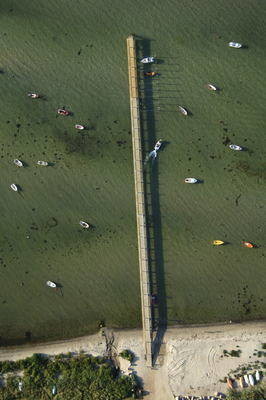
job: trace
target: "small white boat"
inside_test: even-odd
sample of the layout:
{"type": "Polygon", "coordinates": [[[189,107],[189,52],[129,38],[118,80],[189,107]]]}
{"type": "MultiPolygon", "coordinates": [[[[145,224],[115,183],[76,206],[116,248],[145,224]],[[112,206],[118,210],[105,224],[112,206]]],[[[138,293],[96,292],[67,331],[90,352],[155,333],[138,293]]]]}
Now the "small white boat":
{"type": "Polygon", "coordinates": [[[56,288],[57,287],[56,283],[51,281],[48,281],[46,282],[47,286],[48,286],[52,288],[56,288]]]}
{"type": "Polygon", "coordinates": [[[238,145],[232,144],[231,145],[230,143],[229,148],[233,150],[240,151],[242,150],[242,147],[238,145]]]}
{"type": "Polygon", "coordinates": [[[252,386],[256,385],[255,384],[254,377],[250,374],[248,376],[251,387],[252,386]]]}
{"type": "Polygon", "coordinates": [[[161,140],[157,141],[154,147],[154,150],[157,152],[160,148],[162,144],[162,140],[160,139],[161,140]]]}
{"type": "Polygon", "coordinates": [[[257,370],[255,374],[256,381],[259,382],[260,380],[260,372],[257,370]]]}
{"type": "Polygon", "coordinates": [[[146,57],[144,58],[140,61],[140,62],[144,64],[154,63],[155,61],[154,57],[146,57]]]}
{"type": "Polygon", "coordinates": [[[179,110],[183,115],[187,116],[188,115],[188,111],[183,107],[182,106],[178,106],[179,110]]]}
{"type": "Polygon", "coordinates": [[[46,166],[48,166],[48,162],[44,161],[37,161],[37,165],[46,166]]]}
{"type": "Polygon", "coordinates": [[[20,166],[18,167],[23,167],[23,165],[22,161],[18,160],[19,159],[14,159],[14,161],[13,161],[15,165],[20,166]]]}
{"type": "Polygon", "coordinates": [[[213,91],[217,91],[217,87],[216,87],[212,84],[207,84],[208,89],[213,91]]]}
{"type": "Polygon", "coordinates": [[[12,190],[13,190],[17,192],[18,190],[18,188],[16,184],[12,183],[10,186],[12,190]]]}
{"type": "Polygon", "coordinates": [[[87,229],[91,226],[89,224],[83,221],[79,221],[79,223],[83,228],[87,229]]]}
{"type": "Polygon", "coordinates": [[[250,383],[249,380],[247,373],[245,376],[244,374],[244,380],[247,386],[249,386],[250,383]]]}
{"type": "Polygon", "coordinates": [[[23,383],[24,382],[20,381],[18,383],[18,390],[21,391],[22,391],[23,383]]]}
{"type": "Polygon", "coordinates": [[[235,42],[230,42],[228,43],[229,47],[237,48],[241,48],[242,46],[242,44],[235,42]]]}
{"type": "Polygon", "coordinates": [[[198,182],[199,181],[195,178],[186,178],[184,181],[185,183],[189,183],[194,184],[198,182]]]}
{"type": "Polygon", "coordinates": [[[76,129],[83,130],[85,129],[85,126],[78,124],[76,124],[75,127],[76,129]]]}
{"type": "Polygon", "coordinates": [[[28,97],[30,97],[34,99],[38,98],[41,96],[39,94],[35,93],[28,93],[28,97]]]}
{"type": "Polygon", "coordinates": [[[55,384],[52,388],[52,395],[56,395],[57,391],[55,384]]]}

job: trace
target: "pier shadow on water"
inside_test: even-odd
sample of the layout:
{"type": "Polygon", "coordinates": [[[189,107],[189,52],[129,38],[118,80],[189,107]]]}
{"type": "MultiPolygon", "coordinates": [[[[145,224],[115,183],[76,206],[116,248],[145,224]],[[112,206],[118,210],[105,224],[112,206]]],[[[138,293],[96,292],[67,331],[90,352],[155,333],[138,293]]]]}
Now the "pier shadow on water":
{"type": "MultiPolygon", "coordinates": [[[[140,108],[142,137],[143,159],[146,160],[144,170],[144,175],[146,202],[147,229],[149,256],[152,312],[153,338],[153,346],[152,350],[153,356],[153,365],[156,365],[157,358],[160,354],[164,336],[167,325],[167,303],[165,287],[163,246],[162,239],[161,219],[159,185],[159,157],[155,158],[148,158],[147,155],[150,154],[159,138],[156,137],[156,120],[155,116],[156,108],[153,98],[154,77],[144,77],[144,72],[153,71],[159,72],[160,65],[156,64],[146,64],[140,65],[138,69],[139,77],[140,108]]],[[[137,53],[138,59],[149,56],[152,56],[150,46],[150,40],[143,38],[137,38],[137,53]]]]}

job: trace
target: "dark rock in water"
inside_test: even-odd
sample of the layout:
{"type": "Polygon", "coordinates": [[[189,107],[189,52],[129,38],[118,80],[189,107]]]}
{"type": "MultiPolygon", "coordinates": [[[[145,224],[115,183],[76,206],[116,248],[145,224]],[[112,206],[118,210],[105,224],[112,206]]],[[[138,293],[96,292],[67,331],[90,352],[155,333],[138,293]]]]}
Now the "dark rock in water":
{"type": "Polygon", "coordinates": [[[25,332],[25,339],[27,340],[31,340],[32,336],[32,333],[30,331],[26,331],[28,332],[25,332]]]}
{"type": "Polygon", "coordinates": [[[45,227],[49,229],[52,228],[56,227],[58,224],[58,222],[56,218],[54,217],[50,217],[52,218],[49,218],[45,225],[45,227]]]}
{"type": "Polygon", "coordinates": [[[223,143],[224,145],[228,145],[231,141],[229,137],[228,136],[224,136],[226,137],[223,137],[223,143]]]}

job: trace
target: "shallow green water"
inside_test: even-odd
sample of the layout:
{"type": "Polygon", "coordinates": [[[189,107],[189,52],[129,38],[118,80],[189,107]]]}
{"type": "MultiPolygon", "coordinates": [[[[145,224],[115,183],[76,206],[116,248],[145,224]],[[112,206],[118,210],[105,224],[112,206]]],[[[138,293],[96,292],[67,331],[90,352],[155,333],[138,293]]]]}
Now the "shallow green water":
{"type": "Polygon", "coordinates": [[[154,114],[150,113],[151,120],[145,133],[147,152],[156,137],[169,142],[159,156],[152,180],[158,195],[156,220],[160,225],[159,239],[160,257],[158,264],[159,294],[164,305],[162,312],[171,324],[181,320],[186,323],[264,317],[266,309],[263,294],[265,230],[263,225],[265,189],[265,152],[263,148],[265,124],[265,92],[263,86],[263,73],[266,67],[265,48],[265,26],[266,6],[258,1],[236,1],[226,6],[224,1],[172,1],[147,3],[116,0],[95,2],[82,0],[60,2],[52,0],[20,2],[3,1],[0,6],[1,22],[0,82],[2,95],[0,99],[1,159],[1,226],[0,249],[1,253],[0,334],[1,338],[41,338],[71,336],[94,330],[102,319],[114,327],[134,327],[140,325],[140,310],[128,92],[126,48],[125,38],[133,32],[146,40],[152,54],[163,61],[155,66],[161,77],[153,82],[152,93],[154,114]],[[223,143],[227,138],[238,144],[246,146],[249,151],[240,153],[230,151],[223,143]],[[200,185],[182,185],[182,179],[192,175],[205,181],[200,185]],[[248,48],[241,50],[229,49],[226,44],[230,39],[247,44],[248,48]],[[56,109],[62,106],[71,109],[75,115],[66,118],[56,116],[56,109]],[[262,246],[255,250],[242,249],[239,244],[243,238],[262,246]],[[182,104],[191,110],[192,116],[184,118],[176,112],[176,104],[182,104]],[[226,239],[232,244],[221,248],[211,248],[210,241],[214,239],[226,239]],[[35,90],[46,95],[46,100],[31,100],[24,94],[35,90]],[[57,292],[48,289],[44,284],[49,278],[64,286],[57,292]],[[94,225],[93,231],[82,231],[77,223],[81,218],[94,225]],[[209,81],[222,88],[219,94],[209,92],[203,87],[209,81]],[[75,123],[86,124],[91,128],[83,134],[72,128],[75,123]],[[21,170],[13,165],[14,157],[22,160],[29,165],[21,170]],[[41,168],[34,164],[43,159],[55,164],[50,168],[41,168]],[[8,188],[13,181],[23,188],[19,195],[8,188]]]}

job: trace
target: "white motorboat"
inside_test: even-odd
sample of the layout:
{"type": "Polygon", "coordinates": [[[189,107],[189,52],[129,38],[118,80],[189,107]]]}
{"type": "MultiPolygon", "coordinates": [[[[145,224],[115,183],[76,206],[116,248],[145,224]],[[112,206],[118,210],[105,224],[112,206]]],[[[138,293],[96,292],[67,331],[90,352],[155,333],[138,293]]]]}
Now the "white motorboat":
{"type": "Polygon", "coordinates": [[[14,164],[20,167],[23,167],[23,165],[22,161],[18,160],[19,159],[14,159],[14,164]]]}
{"type": "Polygon", "coordinates": [[[194,184],[198,182],[199,181],[195,178],[186,178],[184,181],[185,183],[189,183],[194,184]]]}
{"type": "Polygon", "coordinates": [[[252,386],[256,385],[255,384],[254,378],[253,375],[249,374],[248,376],[251,387],[252,386]]]}
{"type": "Polygon", "coordinates": [[[182,114],[186,116],[188,115],[188,111],[183,107],[182,106],[178,106],[179,109],[182,114]]]}
{"type": "Polygon", "coordinates": [[[41,96],[39,94],[35,93],[28,93],[28,97],[30,97],[34,99],[38,98],[41,96]]]}
{"type": "Polygon", "coordinates": [[[12,183],[10,186],[12,190],[13,190],[17,192],[18,190],[18,188],[16,184],[12,183]]]}
{"type": "Polygon", "coordinates": [[[256,381],[259,382],[260,380],[260,372],[257,370],[255,374],[256,381]]]}
{"type": "Polygon", "coordinates": [[[79,221],[79,223],[83,228],[88,229],[90,226],[87,222],[81,221],[79,221]]]}
{"type": "Polygon", "coordinates": [[[155,62],[155,58],[153,57],[147,57],[143,58],[140,62],[144,64],[154,63],[155,62]]]}
{"type": "Polygon", "coordinates": [[[46,282],[47,286],[48,286],[52,288],[56,288],[57,286],[55,282],[51,281],[48,281],[46,282]]]}
{"type": "Polygon", "coordinates": [[[85,126],[78,124],[76,124],[75,127],[76,129],[83,130],[85,129],[85,126]]]}
{"type": "Polygon", "coordinates": [[[48,162],[44,161],[37,161],[37,165],[46,166],[48,166],[48,162]]]}
{"type": "Polygon", "coordinates": [[[229,47],[237,48],[241,48],[242,46],[242,44],[235,42],[230,42],[228,43],[229,47]]]}
{"type": "Polygon", "coordinates": [[[231,144],[230,143],[229,148],[233,150],[240,151],[243,149],[241,146],[233,144],[231,144]]]}
{"type": "Polygon", "coordinates": [[[247,386],[249,386],[250,383],[249,380],[247,373],[245,376],[244,374],[244,380],[247,386]]]}
{"type": "Polygon", "coordinates": [[[160,148],[162,144],[162,140],[160,139],[161,140],[157,141],[154,147],[154,150],[157,152],[160,148]]]}
{"type": "Polygon", "coordinates": [[[213,91],[217,91],[217,87],[216,87],[212,84],[208,83],[210,84],[207,84],[208,89],[213,91]]]}

